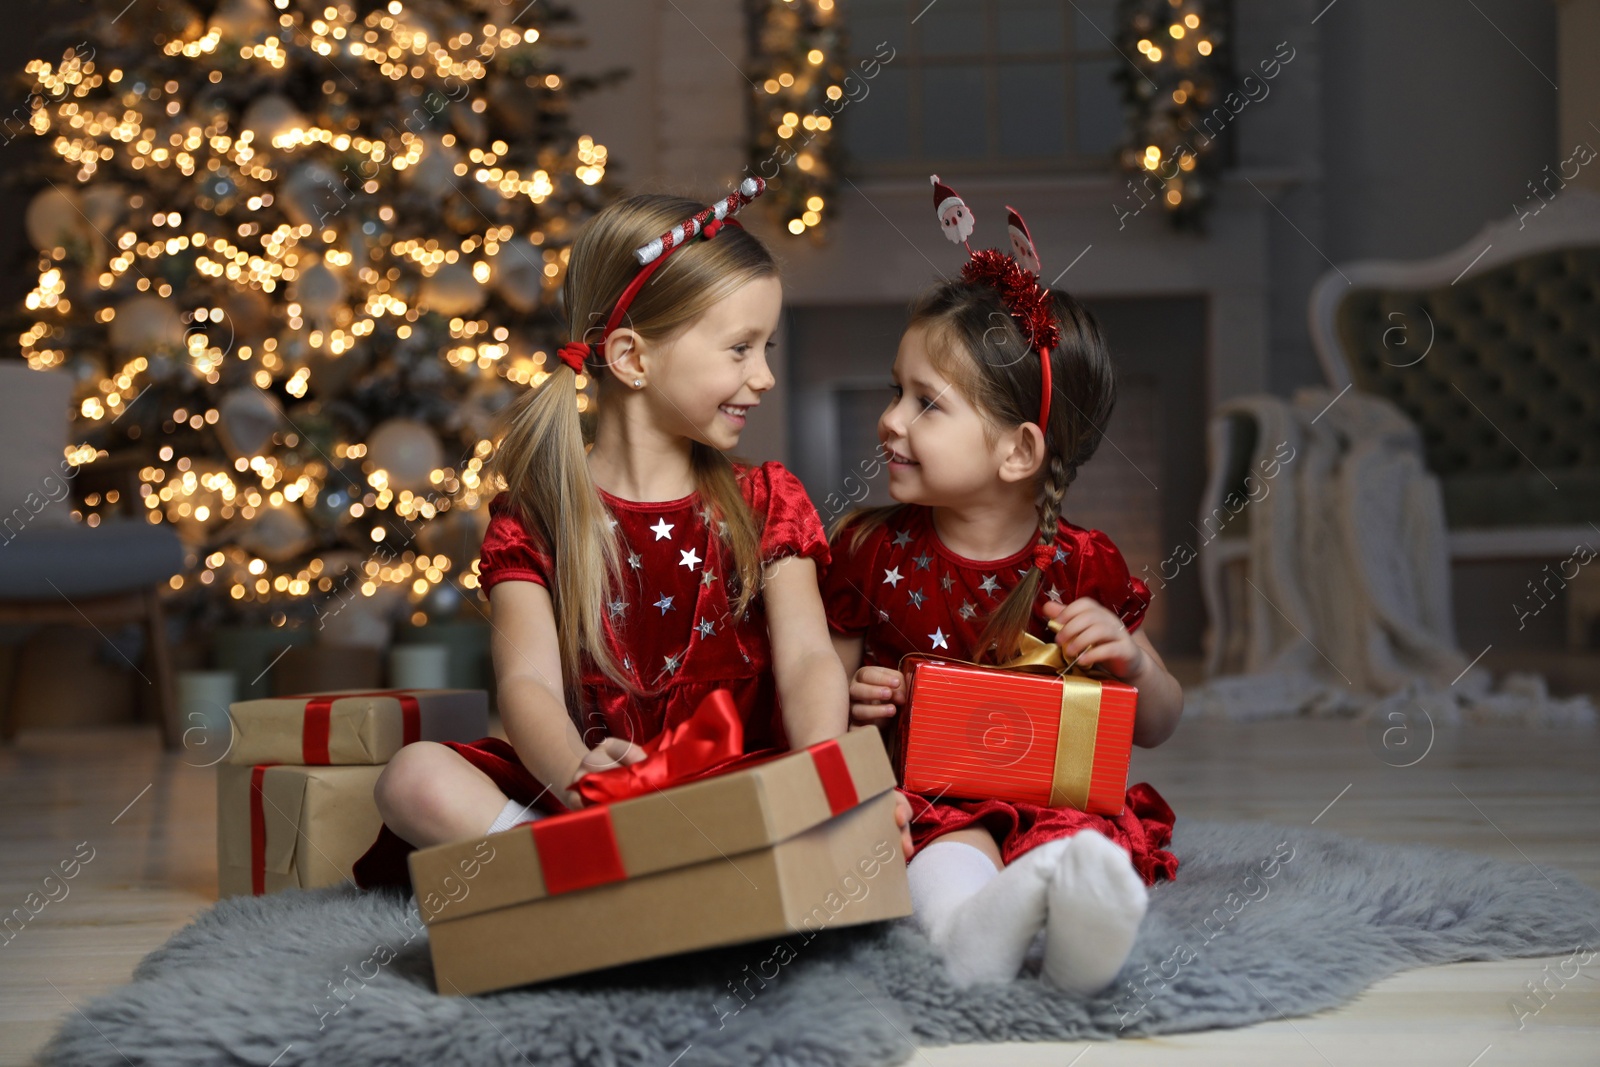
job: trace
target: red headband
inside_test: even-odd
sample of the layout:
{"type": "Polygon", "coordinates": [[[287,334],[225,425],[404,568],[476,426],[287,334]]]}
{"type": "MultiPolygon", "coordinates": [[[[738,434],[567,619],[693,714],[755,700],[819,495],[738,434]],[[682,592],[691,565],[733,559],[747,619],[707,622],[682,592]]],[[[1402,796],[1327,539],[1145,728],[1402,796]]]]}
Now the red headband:
{"type": "Polygon", "coordinates": [[[993,249],[974,252],[967,242],[976,221],[970,209],[954,191],[932,174],[935,207],[945,236],[954,243],[965,245],[970,257],[960,273],[964,281],[993,287],[1041,360],[1041,398],[1038,424],[1042,433],[1048,435],[1052,388],[1050,355],[1060,339],[1049,290],[1039,284],[1040,261],[1025,222],[1015,209],[1007,206],[1007,224],[1013,252],[1010,256],[993,249]]]}
{"type": "Polygon", "coordinates": [[[710,240],[725,225],[743,226],[732,216],[764,192],[766,182],[758,177],[747,177],[737,191],[685,220],[657,238],[635,250],[634,257],[643,266],[620,296],[608,319],[599,342],[572,341],[559,350],[560,359],[576,373],[582,373],[588,356],[602,351],[608,337],[621,322],[630,304],[653,274],[676,249],[683,247],[698,235],[710,240]]]}

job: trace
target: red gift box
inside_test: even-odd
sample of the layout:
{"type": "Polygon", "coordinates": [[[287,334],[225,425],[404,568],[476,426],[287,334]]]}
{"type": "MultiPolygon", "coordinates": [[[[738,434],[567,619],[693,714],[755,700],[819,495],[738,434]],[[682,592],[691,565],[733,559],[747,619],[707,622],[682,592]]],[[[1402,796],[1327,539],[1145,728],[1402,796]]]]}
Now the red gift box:
{"type": "Polygon", "coordinates": [[[908,680],[908,697],[895,756],[896,776],[906,790],[926,795],[968,799],[997,799],[1056,807],[1066,806],[1114,817],[1124,810],[1137,700],[1136,688],[1108,678],[1061,671],[1058,647],[1031,639],[1031,654],[1000,668],[910,655],[900,665],[908,680]]]}

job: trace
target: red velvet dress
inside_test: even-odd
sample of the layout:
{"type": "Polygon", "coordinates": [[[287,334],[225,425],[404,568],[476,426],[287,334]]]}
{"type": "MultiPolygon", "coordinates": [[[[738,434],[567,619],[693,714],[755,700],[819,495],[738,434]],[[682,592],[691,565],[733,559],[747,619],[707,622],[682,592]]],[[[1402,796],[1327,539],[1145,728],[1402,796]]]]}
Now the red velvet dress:
{"type": "MultiPolygon", "coordinates": [[[[841,531],[831,546],[833,559],[821,586],[829,623],[835,633],[863,636],[863,664],[897,668],[902,656],[915,652],[968,660],[986,619],[1032,565],[1032,545],[1005,559],[978,562],[953,553],[938,539],[928,507],[904,505],[852,552],[850,527],[841,531]]],[[[1125,813],[1114,818],[1061,808],[997,800],[935,799],[907,791],[913,809],[912,838],[916,851],[941,835],[978,823],[990,830],[1006,863],[1039,844],[1092,827],[1127,849],[1146,884],[1175,875],[1178,859],[1163,847],[1170,841],[1175,815],[1154,788],[1142,782],[1127,790],[1125,813]]],[[[1151,597],[1146,583],[1131,575],[1121,554],[1105,534],[1061,521],[1055,558],[1046,569],[1030,632],[1044,641],[1054,639],[1041,606],[1050,599],[1065,603],[1090,595],[1120,617],[1131,632],[1140,624],[1151,597]]],[[[902,714],[885,726],[885,742],[895,751],[902,714]]]]}
{"type": "MultiPolygon", "coordinates": [[[[615,524],[622,561],[622,586],[606,601],[606,630],[611,651],[636,683],[654,695],[639,697],[614,684],[584,655],[581,671],[582,735],[590,748],[609,735],[643,743],[692,715],[708,692],[728,689],[744,721],[744,751],[788,747],[774,678],[764,603],[758,595],[741,617],[733,616],[727,580],[731,558],[708,526],[706,511],[698,494],[663,502],[634,502],[600,491],[615,524]]],[[[743,494],[762,527],[762,562],[803,555],[825,568],[830,554],[817,513],[798,480],[777,462],[752,467],[735,464],[743,494]]],[[[502,581],[527,581],[549,586],[553,565],[535,537],[506,508],[504,495],[494,498],[480,558],[481,585],[487,594],[502,581]]],[[[553,814],[567,810],[525,767],[510,744],[494,737],[450,746],[491,777],[508,798],[553,814]]],[[[362,887],[410,884],[405,858],[413,848],[385,825],[377,841],[355,865],[355,881],[362,887]]]]}

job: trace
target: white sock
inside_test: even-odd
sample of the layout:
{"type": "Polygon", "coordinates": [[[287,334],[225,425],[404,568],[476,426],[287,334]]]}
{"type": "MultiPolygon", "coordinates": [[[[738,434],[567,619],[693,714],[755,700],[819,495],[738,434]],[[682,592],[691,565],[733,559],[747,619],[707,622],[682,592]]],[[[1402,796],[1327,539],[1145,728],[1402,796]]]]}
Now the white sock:
{"type": "Polygon", "coordinates": [[[1076,994],[1095,993],[1111,983],[1127,959],[1148,905],[1148,891],[1126,851],[1097,831],[1086,829],[1067,839],[1068,847],[1059,857],[1049,891],[1043,974],[1054,986],[1076,994]]]}
{"type": "MultiPolygon", "coordinates": [[[[972,859],[936,859],[935,869],[924,873],[924,877],[938,877],[943,868],[950,884],[936,891],[939,896],[921,919],[930,938],[945,957],[952,978],[961,988],[983,981],[1007,981],[1016,977],[1031,941],[1045,924],[1047,913],[1047,889],[1057,858],[1069,839],[1061,839],[1031,850],[997,873],[986,856],[970,846],[963,846],[976,855],[991,870],[974,892],[970,887],[977,882],[977,868],[972,859]],[[972,871],[962,879],[960,871],[972,871]]],[[[931,844],[920,853],[913,865],[934,848],[931,844]]],[[[913,886],[913,903],[919,895],[913,886]]],[[[956,843],[940,842],[942,848],[956,843]]]]}
{"type": "Polygon", "coordinates": [[[951,912],[1000,873],[991,860],[976,847],[957,841],[934,841],[920,850],[907,867],[907,876],[912,900],[914,921],[931,937],[934,930],[942,928],[951,912]]]}
{"type": "Polygon", "coordinates": [[[519,824],[535,821],[545,817],[545,813],[535,810],[529,805],[525,805],[512,800],[508,800],[484,834],[490,835],[508,830],[519,824]]]}

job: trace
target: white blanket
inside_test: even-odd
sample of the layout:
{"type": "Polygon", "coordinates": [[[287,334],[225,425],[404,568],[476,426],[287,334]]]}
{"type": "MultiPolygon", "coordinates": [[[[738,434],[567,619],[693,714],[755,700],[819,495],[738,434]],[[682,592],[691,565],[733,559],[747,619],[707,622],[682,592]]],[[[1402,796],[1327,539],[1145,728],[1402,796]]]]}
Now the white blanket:
{"type": "Polygon", "coordinates": [[[1425,469],[1420,432],[1394,405],[1352,389],[1339,396],[1328,389],[1307,389],[1291,400],[1253,395],[1221,404],[1218,416],[1244,414],[1258,426],[1252,471],[1290,454],[1267,491],[1250,502],[1246,598],[1242,639],[1245,673],[1214,678],[1188,692],[1186,713],[1248,719],[1289,715],[1372,715],[1408,722],[1514,721],[1551,725],[1593,724],[1596,710],[1586,697],[1553,699],[1538,675],[1511,675],[1493,692],[1490,673],[1457,648],[1452,624],[1448,540],[1439,481],[1425,469]]]}

